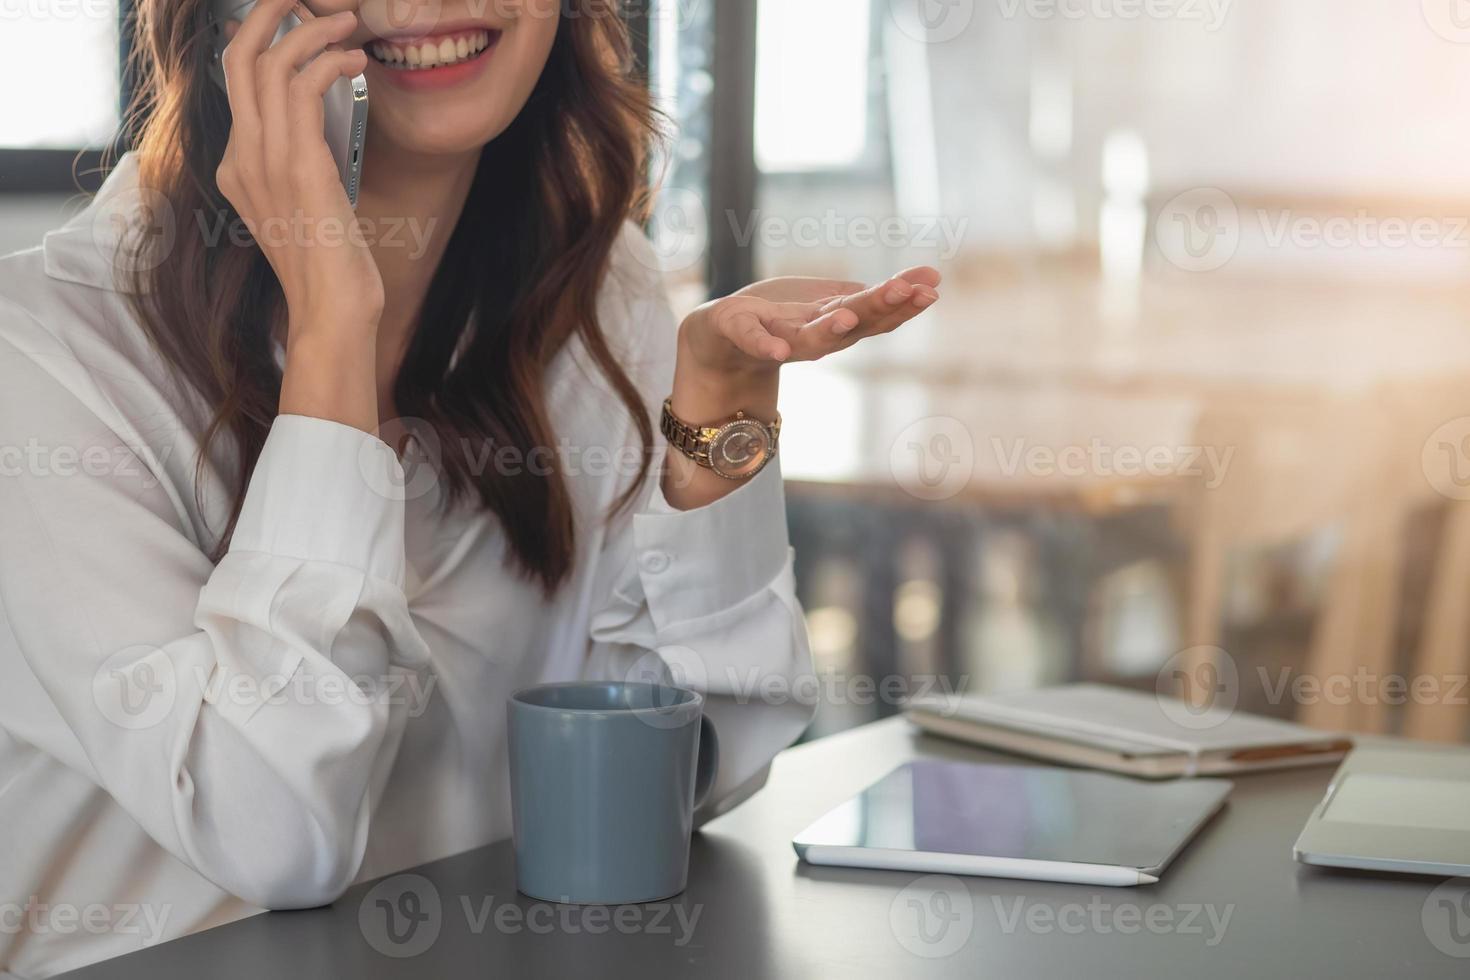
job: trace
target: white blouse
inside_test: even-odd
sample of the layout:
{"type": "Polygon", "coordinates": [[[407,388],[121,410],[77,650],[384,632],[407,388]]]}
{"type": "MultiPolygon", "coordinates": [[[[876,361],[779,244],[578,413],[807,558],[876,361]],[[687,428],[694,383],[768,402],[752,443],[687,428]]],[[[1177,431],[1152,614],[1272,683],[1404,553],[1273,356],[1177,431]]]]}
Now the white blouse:
{"type": "MultiPolygon", "coordinates": [[[[525,685],[584,677],[645,679],[650,666],[706,690],[722,753],[711,816],[759,788],[771,757],[803,731],[811,710],[786,694],[812,666],[796,596],[777,465],[705,509],[674,511],[651,478],[640,504],[607,523],[601,517],[629,479],[617,453],[639,443],[627,413],[575,341],[551,366],[547,394],[579,520],[575,572],[551,600],[506,564],[507,543],[496,517],[468,507],[444,508],[436,479],[406,470],[386,444],[351,427],[307,417],[278,417],[261,455],[227,556],[210,561],[231,497],[228,446],[196,473],[199,397],[171,380],[113,282],[118,230],[138,201],[135,161],[125,157],[91,205],[36,249],[0,259],[0,972],[41,977],[263,910],[327,904],[353,883],[485,844],[510,835],[505,701],[525,685]]],[[[676,330],[647,242],[629,225],[600,298],[602,325],[653,414],[671,387],[676,330]]]]}

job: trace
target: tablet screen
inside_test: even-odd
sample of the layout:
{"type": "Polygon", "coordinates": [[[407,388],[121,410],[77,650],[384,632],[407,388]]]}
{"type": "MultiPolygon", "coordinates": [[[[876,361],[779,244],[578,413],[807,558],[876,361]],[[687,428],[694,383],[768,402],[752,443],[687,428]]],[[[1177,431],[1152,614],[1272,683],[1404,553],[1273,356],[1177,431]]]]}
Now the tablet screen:
{"type": "Polygon", "coordinates": [[[1052,768],[976,764],[925,760],[902,766],[807,829],[795,840],[798,845],[818,845],[1098,864],[1147,869],[1161,868],[1219,806],[1231,784],[1213,779],[1150,783],[1104,774],[1052,768]]]}

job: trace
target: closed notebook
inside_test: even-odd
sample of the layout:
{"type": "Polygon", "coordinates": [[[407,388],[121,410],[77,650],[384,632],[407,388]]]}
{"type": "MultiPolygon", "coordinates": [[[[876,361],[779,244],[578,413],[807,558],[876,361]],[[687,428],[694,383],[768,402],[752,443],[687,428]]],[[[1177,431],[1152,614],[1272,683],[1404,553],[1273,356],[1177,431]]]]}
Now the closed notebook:
{"type": "Polygon", "coordinates": [[[1214,774],[1337,763],[1353,746],[1344,735],[1317,731],[1300,725],[1217,707],[1199,710],[1138,691],[1091,684],[1078,684],[991,696],[955,696],[917,700],[908,706],[909,720],[925,731],[991,748],[1063,763],[1150,778],[1214,774]]]}

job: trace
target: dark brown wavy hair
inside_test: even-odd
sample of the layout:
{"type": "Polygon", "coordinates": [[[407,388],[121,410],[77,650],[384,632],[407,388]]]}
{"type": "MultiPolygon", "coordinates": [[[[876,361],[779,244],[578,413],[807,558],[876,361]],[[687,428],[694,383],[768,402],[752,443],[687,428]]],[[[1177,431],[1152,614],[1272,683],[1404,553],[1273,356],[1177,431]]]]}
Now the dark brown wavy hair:
{"type": "MultiPolygon", "coordinates": [[[[600,0],[563,0],[563,16],[548,62],[526,106],[507,130],[483,149],[468,200],[428,292],[393,391],[399,414],[432,425],[442,446],[442,472],[453,500],[475,499],[500,519],[518,569],[552,593],[572,569],[576,533],[571,493],[548,448],[556,445],[546,405],[546,368],[568,342],[577,337],[634,419],[644,451],[639,477],[619,497],[613,510],[625,508],[647,475],[653,440],[649,412],[609,345],[597,318],[596,301],[625,220],[645,214],[647,149],[658,134],[657,114],[634,71],[626,25],[600,0]],[[529,458],[548,462],[509,474],[484,466],[485,447],[529,458]]],[[[166,198],[179,225],[177,240],[166,255],[132,264],[140,270],[131,290],[137,316],[159,353],[182,381],[202,394],[207,411],[199,420],[201,475],[216,443],[228,437],[239,460],[233,502],[214,559],[224,556],[240,513],[248,481],[277,412],[282,377],[273,356],[272,333],[286,312],[282,291],[260,248],[230,243],[228,235],[213,245],[187,215],[234,222],[238,218],[214,182],[231,127],[227,99],[210,78],[211,47],[206,0],[140,0],[135,16],[137,94],[124,133],[136,152],[142,186],[166,198]]]]}

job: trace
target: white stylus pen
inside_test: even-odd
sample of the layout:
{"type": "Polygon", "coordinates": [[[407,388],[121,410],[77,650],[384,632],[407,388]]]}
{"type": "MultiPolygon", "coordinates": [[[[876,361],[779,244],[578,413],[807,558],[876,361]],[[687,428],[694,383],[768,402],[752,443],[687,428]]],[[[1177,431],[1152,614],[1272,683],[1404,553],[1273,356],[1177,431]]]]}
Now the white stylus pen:
{"type": "Polygon", "coordinates": [[[1133,868],[1078,863],[931,853],[809,844],[805,846],[798,841],[796,847],[801,858],[814,865],[1022,879],[1115,887],[1127,887],[1157,883],[1159,878],[1133,868]]]}

